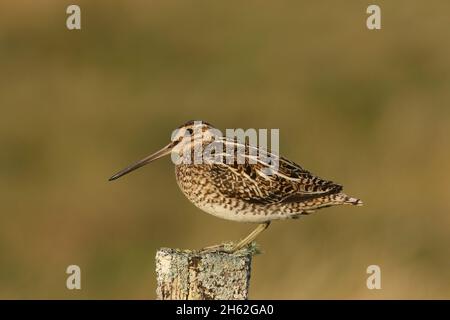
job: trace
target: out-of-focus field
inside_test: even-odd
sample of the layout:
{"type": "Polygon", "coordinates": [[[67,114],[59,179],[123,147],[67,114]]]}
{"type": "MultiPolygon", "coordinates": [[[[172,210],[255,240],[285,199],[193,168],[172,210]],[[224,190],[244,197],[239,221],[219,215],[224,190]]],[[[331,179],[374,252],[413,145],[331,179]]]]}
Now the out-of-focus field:
{"type": "Polygon", "coordinates": [[[382,31],[366,30],[366,1],[195,1],[79,1],[82,12],[82,31],[68,31],[65,26],[67,1],[1,1],[0,15],[0,298],[126,298],[151,299],[155,297],[154,254],[160,246],[197,248],[227,240],[236,240],[250,231],[254,226],[220,220],[199,211],[178,191],[170,158],[163,159],[111,184],[106,179],[117,170],[168,143],[172,130],[189,119],[203,119],[220,128],[280,128],[280,152],[318,175],[343,184],[350,195],[362,198],[366,206],[329,208],[299,220],[274,223],[257,241],[265,253],[254,258],[250,298],[287,299],[309,299],[450,298],[450,1],[376,1],[382,7],[382,31]],[[72,263],[82,268],[82,291],[67,291],[65,268],[72,263]],[[370,290],[366,286],[366,266],[378,264],[382,271],[382,290],[370,290]]]}

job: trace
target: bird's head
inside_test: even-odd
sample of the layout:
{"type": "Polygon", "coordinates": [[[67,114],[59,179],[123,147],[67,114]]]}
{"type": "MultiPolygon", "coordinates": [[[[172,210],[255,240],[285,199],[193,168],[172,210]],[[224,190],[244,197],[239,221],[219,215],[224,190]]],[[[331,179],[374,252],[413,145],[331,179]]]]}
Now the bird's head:
{"type": "Polygon", "coordinates": [[[199,145],[203,146],[213,141],[216,137],[221,135],[220,131],[216,129],[209,123],[198,120],[192,120],[175,129],[172,133],[171,142],[163,148],[141,160],[134,163],[115,174],[109,178],[109,181],[115,180],[151,162],[169,154],[173,152],[176,156],[181,157],[186,154],[193,152],[195,145],[199,145]]]}

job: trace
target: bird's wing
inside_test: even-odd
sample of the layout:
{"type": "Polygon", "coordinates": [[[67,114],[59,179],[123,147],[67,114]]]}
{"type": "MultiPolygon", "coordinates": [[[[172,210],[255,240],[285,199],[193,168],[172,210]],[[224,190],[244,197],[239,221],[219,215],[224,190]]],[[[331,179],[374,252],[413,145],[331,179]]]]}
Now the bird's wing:
{"type": "Polygon", "coordinates": [[[225,143],[232,144],[234,148],[244,147],[246,152],[241,154],[245,161],[238,161],[236,156],[231,163],[217,162],[212,167],[211,172],[212,180],[216,185],[225,195],[238,198],[253,203],[266,204],[296,202],[300,202],[338,192],[342,190],[342,186],[315,176],[295,163],[277,155],[272,153],[266,153],[271,160],[270,162],[252,154],[251,147],[247,144],[242,144],[233,140],[225,139],[225,143]]]}

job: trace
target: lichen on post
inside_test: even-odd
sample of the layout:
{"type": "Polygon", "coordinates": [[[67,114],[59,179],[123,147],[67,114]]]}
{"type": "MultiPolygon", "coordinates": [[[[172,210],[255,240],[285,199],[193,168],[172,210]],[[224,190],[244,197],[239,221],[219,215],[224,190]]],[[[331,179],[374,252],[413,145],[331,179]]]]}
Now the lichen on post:
{"type": "Polygon", "coordinates": [[[209,299],[218,300],[246,300],[248,296],[252,257],[255,252],[254,247],[249,247],[232,254],[220,251],[197,251],[162,248],[157,251],[156,258],[157,290],[157,299],[162,300],[205,300],[209,299]]]}

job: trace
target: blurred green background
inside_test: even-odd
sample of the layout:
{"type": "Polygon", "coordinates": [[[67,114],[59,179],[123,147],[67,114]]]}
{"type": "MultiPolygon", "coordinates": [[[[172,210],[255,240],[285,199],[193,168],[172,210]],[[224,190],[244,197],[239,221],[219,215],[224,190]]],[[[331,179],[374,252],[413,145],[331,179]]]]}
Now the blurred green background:
{"type": "Polygon", "coordinates": [[[450,142],[450,1],[269,1],[77,1],[82,11],[82,31],[67,31],[65,24],[68,1],[29,1],[1,1],[0,17],[0,298],[82,298],[155,299],[154,254],[159,246],[197,248],[245,236],[254,226],[221,220],[199,211],[179,192],[169,157],[110,184],[106,179],[117,170],[168,143],[172,129],[191,119],[205,120],[220,128],[280,128],[280,152],[320,176],[342,183],[349,194],[363,199],[365,207],[332,207],[300,220],[277,222],[257,240],[265,253],[254,258],[250,298],[309,299],[450,298],[450,142]],[[367,5],[375,3],[382,7],[382,31],[369,31],[365,25],[367,5]],[[76,264],[82,268],[82,291],[70,291],[65,288],[67,265],[76,264]],[[382,290],[366,289],[366,268],[373,263],[382,267],[382,290]]]}

